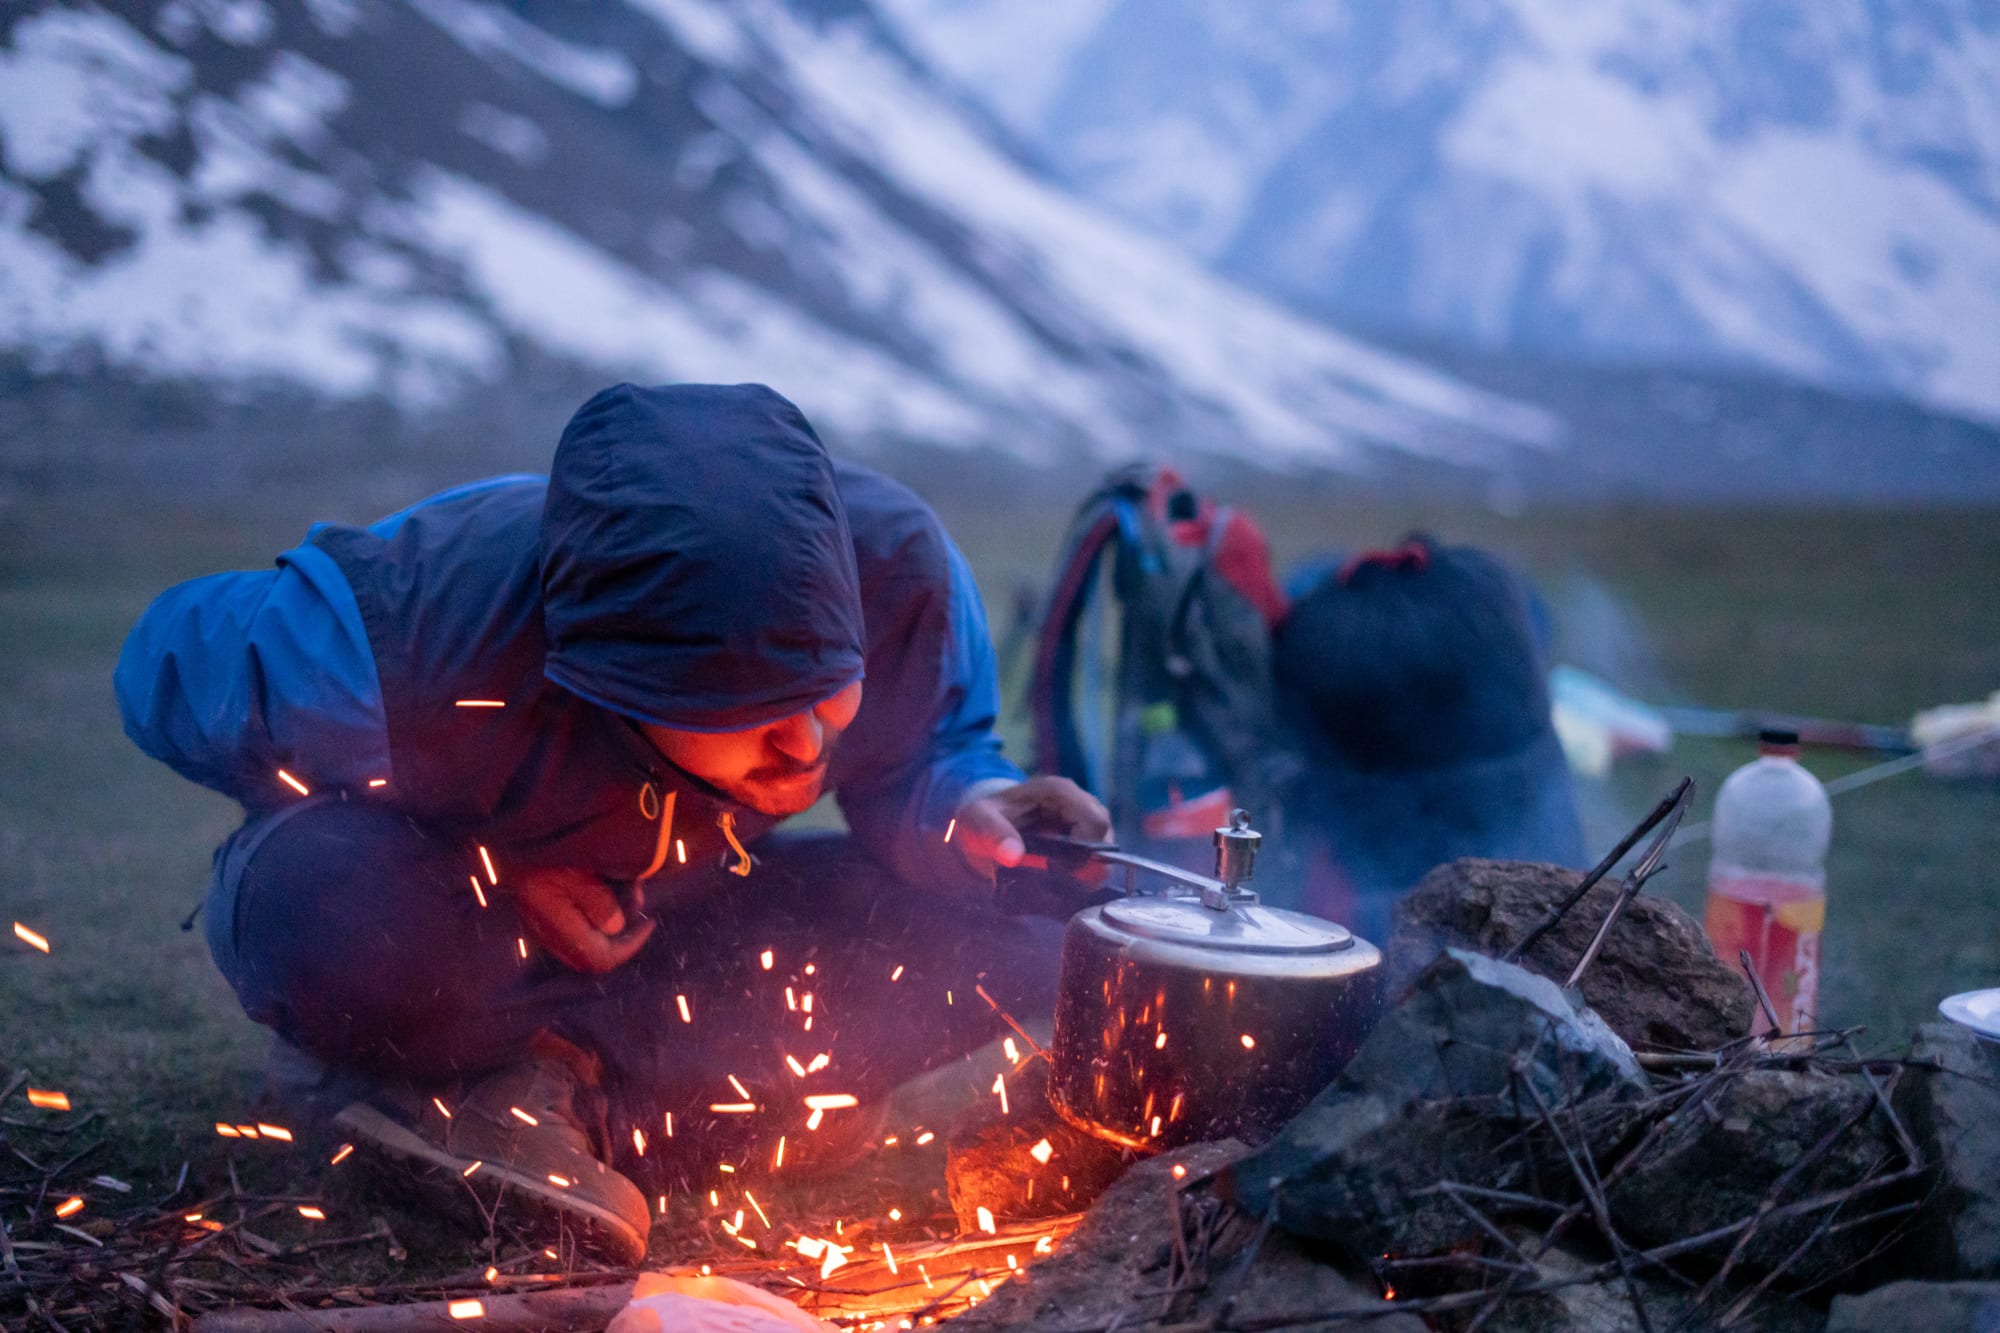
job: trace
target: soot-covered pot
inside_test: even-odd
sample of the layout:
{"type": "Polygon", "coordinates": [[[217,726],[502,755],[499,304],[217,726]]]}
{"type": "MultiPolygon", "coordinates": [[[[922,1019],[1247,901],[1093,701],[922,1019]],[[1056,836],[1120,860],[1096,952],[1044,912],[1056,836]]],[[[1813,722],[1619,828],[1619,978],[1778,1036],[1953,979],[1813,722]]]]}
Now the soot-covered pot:
{"type": "MultiPolygon", "coordinates": [[[[1380,1011],[1381,953],[1341,926],[1306,914],[1264,906],[1243,889],[1257,838],[1240,811],[1217,836],[1219,876],[1213,882],[1177,873],[1177,880],[1201,885],[1198,894],[1129,896],[1086,909],[1071,919],[1064,937],[1052,1056],[1051,1100],[1062,1117],[1083,1131],[1132,1147],[1156,1150],[1233,1135],[1255,1139],[1275,1131],[1329,1083],[1360,1045],[1380,1011]]],[[[1131,866],[1136,859],[1112,855],[1105,858],[1131,866]]]]}

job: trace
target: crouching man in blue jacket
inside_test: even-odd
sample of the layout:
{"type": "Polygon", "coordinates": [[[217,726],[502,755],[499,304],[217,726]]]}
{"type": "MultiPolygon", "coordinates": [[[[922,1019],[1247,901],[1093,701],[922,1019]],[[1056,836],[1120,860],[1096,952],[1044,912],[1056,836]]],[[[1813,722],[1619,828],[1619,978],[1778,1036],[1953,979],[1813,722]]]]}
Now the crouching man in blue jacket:
{"type": "Polygon", "coordinates": [[[127,732],[145,752],[245,805],[248,820],[219,851],[204,913],[209,948],[251,1018],[275,1031],[274,1063],[348,1141],[404,1163],[454,1197],[506,1195],[634,1264],[647,1248],[649,1191],[700,1185],[715,1162],[767,1167],[855,1131],[893,1086],[996,1035],[978,984],[1010,1011],[1046,1014],[1053,1000],[1057,937],[1053,923],[1000,917],[980,891],[996,866],[1018,864],[1026,825],[1102,839],[1110,824],[1099,802],[1061,778],[1022,779],[993,734],[998,699],[992,648],[970,572],[926,505],[882,475],[833,461],[795,406],[763,386],[616,386],[588,401],[565,428],[549,478],[506,476],[445,492],[364,528],[320,523],[269,572],[215,574],[169,589],[131,632],[115,676],[127,732]],[[836,792],[849,835],[765,838],[774,824],[836,792]]]}

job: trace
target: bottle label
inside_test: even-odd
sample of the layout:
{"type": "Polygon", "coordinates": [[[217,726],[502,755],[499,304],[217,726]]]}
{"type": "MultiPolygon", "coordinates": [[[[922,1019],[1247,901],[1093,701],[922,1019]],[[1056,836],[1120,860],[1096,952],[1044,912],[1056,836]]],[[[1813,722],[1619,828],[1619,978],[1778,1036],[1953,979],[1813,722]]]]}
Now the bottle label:
{"type": "MultiPolygon", "coordinates": [[[[1787,1034],[1810,1029],[1818,1020],[1819,940],[1825,921],[1824,886],[1776,877],[1727,874],[1710,878],[1704,925],[1720,960],[1734,965],[1745,950],[1777,1013],[1779,1028],[1787,1034]]],[[[1753,1031],[1769,1032],[1771,1024],[1759,1007],[1753,1031]]]]}

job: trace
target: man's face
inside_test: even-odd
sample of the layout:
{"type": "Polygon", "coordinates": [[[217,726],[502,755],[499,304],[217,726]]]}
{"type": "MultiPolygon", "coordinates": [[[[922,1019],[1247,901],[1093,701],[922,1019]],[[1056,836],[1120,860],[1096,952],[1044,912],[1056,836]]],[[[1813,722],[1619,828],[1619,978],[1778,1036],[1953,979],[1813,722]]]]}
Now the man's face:
{"type": "Polygon", "coordinates": [[[828,762],[837,741],[859,711],[863,684],[858,680],[807,710],[765,725],[736,732],[710,733],[678,730],[651,724],[640,724],[645,735],[673,764],[705,781],[754,811],[780,817],[798,813],[812,805],[822,792],[828,762]]]}

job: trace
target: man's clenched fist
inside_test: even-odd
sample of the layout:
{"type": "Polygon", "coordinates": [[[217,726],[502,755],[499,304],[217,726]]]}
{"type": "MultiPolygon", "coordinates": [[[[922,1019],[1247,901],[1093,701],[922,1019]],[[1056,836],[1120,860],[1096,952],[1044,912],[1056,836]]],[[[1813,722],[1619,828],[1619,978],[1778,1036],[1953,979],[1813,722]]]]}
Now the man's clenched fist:
{"type": "Polygon", "coordinates": [[[1018,867],[1025,853],[1021,829],[1053,833],[1091,842],[1107,841],[1111,833],[1111,818],[1101,802],[1066,777],[1041,776],[998,788],[974,789],[973,795],[958,809],[954,842],[975,871],[990,878],[996,867],[1018,867]]]}

